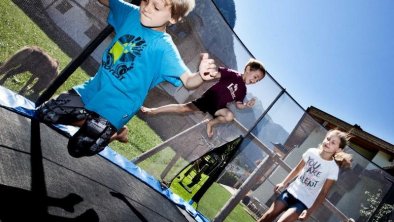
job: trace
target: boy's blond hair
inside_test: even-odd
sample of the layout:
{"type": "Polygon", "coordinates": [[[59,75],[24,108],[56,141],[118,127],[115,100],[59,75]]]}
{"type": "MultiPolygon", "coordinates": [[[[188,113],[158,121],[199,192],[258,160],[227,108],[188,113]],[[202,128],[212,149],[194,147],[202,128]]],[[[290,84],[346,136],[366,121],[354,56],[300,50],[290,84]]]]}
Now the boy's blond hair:
{"type": "Polygon", "coordinates": [[[195,5],[195,0],[168,0],[171,6],[171,16],[175,21],[179,22],[182,18],[186,16],[194,9],[195,5]]]}

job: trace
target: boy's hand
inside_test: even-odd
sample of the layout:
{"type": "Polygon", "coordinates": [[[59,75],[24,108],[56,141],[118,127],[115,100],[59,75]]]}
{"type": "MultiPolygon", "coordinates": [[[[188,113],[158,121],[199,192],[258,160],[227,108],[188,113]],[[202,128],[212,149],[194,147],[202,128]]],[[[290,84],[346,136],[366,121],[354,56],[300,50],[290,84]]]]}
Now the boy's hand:
{"type": "Polygon", "coordinates": [[[253,98],[252,99],[246,102],[245,106],[249,107],[250,108],[254,106],[255,104],[255,100],[257,99],[253,98]]]}
{"type": "Polygon", "coordinates": [[[217,74],[217,69],[215,63],[213,59],[209,59],[209,57],[208,53],[201,53],[201,61],[199,67],[199,73],[202,79],[205,80],[211,80],[215,78],[217,74]]]}

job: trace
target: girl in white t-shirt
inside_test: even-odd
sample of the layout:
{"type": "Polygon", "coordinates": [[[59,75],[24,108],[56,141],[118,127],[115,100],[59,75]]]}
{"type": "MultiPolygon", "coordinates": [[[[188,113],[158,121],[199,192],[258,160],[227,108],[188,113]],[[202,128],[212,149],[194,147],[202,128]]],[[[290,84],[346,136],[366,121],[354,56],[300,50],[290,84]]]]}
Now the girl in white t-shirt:
{"type": "Polygon", "coordinates": [[[306,220],[315,209],[323,202],[331,187],[338,178],[339,167],[350,167],[352,156],[349,154],[344,153],[343,149],[347,144],[349,138],[349,134],[336,130],[330,130],[326,135],[322,143],[318,148],[310,148],[302,155],[302,159],[298,164],[281,183],[277,184],[274,191],[278,193],[284,189],[276,200],[258,221],[259,222],[273,221],[279,215],[283,212],[278,221],[282,222],[287,221],[306,220]]]}

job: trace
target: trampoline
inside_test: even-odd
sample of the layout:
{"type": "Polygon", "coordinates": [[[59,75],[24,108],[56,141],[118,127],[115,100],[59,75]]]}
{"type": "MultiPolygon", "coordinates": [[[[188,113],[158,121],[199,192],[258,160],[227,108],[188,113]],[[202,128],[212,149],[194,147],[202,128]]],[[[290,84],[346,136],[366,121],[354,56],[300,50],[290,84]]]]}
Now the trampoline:
{"type": "MultiPolygon", "coordinates": [[[[0,221],[20,221],[33,219],[46,219],[50,221],[197,221],[184,210],[180,208],[159,192],[122,168],[112,162],[122,163],[122,160],[110,161],[111,155],[116,157],[108,147],[105,154],[86,158],[72,158],[67,151],[67,137],[54,127],[39,123],[33,118],[29,118],[28,110],[18,106],[21,103],[30,104],[21,100],[15,109],[1,106],[0,111],[0,194],[1,198],[0,203],[1,208],[0,221]]],[[[2,88],[1,93],[1,105],[22,97],[2,88]],[[3,101],[8,93],[8,101],[3,101]]],[[[142,175],[143,179],[148,176],[142,175]]]]}

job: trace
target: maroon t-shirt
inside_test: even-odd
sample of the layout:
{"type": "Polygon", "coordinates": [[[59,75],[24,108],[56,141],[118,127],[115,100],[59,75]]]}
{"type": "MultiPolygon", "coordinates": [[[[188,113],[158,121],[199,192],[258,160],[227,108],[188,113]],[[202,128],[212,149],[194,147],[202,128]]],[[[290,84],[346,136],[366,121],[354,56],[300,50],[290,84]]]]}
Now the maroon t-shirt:
{"type": "Polygon", "coordinates": [[[209,112],[212,116],[218,110],[227,107],[228,102],[238,101],[243,102],[247,92],[245,83],[242,78],[242,75],[236,71],[222,67],[220,67],[218,71],[220,72],[221,76],[218,82],[206,91],[202,96],[202,97],[193,102],[200,110],[204,112],[209,112]]]}

